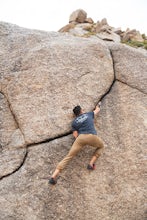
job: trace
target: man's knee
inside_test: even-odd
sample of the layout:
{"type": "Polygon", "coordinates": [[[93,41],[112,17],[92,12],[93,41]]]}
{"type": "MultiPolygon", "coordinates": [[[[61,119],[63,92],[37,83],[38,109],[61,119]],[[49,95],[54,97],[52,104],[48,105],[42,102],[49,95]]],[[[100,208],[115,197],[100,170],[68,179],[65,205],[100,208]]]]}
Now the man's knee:
{"type": "Polygon", "coordinates": [[[98,147],[102,149],[104,149],[104,145],[102,140],[99,138],[98,139],[98,147]]]}
{"type": "Polygon", "coordinates": [[[99,158],[102,153],[103,153],[104,149],[104,145],[102,141],[102,140],[99,139],[99,143],[94,155],[98,158],[98,156],[99,158]]]}

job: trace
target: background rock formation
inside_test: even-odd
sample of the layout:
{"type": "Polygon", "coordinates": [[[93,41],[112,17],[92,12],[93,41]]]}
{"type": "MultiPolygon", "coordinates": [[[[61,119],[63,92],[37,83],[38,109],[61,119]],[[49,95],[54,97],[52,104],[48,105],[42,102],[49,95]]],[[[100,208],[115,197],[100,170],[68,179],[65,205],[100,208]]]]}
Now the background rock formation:
{"type": "Polygon", "coordinates": [[[97,37],[86,38],[80,37],[75,37],[65,33],[45,32],[24,29],[7,23],[0,23],[0,127],[1,140],[0,151],[0,218],[9,220],[16,219],[22,220],[63,219],[95,220],[108,219],[116,219],[141,220],[145,219],[145,158],[147,115],[146,104],[147,98],[146,94],[147,68],[147,53],[118,43],[106,43],[97,37]],[[56,165],[67,153],[74,140],[71,134],[72,108],[79,103],[87,111],[92,110],[100,99],[102,103],[102,109],[95,121],[99,136],[105,141],[105,152],[97,162],[97,169],[93,172],[89,173],[86,169],[87,164],[94,150],[86,146],[68,166],[62,173],[57,186],[53,187],[48,185],[48,177],[53,171],[56,165]]]}
{"type": "Polygon", "coordinates": [[[60,29],[59,32],[67,32],[77,36],[83,36],[95,35],[100,38],[100,39],[109,41],[120,42],[121,40],[125,42],[131,41],[144,42],[144,39],[140,32],[135,29],[131,30],[129,28],[125,31],[122,31],[121,28],[115,28],[109,25],[106,18],[104,18],[100,21],[97,21],[95,24],[92,18],[87,18],[87,14],[84,10],[80,9],[78,9],[71,14],[69,18],[69,24],[68,24],[60,29]]]}

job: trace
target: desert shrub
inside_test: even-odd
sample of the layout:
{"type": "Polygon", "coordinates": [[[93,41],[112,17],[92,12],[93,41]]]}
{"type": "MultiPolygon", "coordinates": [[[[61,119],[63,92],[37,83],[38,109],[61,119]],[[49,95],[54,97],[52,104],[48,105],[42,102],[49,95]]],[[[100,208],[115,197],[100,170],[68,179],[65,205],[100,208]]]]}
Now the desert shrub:
{"type": "Polygon", "coordinates": [[[87,38],[93,35],[97,35],[96,34],[95,32],[88,32],[84,34],[83,33],[82,37],[86,37],[87,38]]]}
{"type": "Polygon", "coordinates": [[[147,40],[147,36],[144,34],[142,34],[142,38],[145,40],[147,40]]]}
{"type": "Polygon", "coordinates": [[[139,47],[143,47],[141,48],[147,49],[147,40],[144,40],[144,42],[134,41],[128,40],[130,41],[123,41],[122,43],[126,44],[130,46],[138,48],[139,47]]]}

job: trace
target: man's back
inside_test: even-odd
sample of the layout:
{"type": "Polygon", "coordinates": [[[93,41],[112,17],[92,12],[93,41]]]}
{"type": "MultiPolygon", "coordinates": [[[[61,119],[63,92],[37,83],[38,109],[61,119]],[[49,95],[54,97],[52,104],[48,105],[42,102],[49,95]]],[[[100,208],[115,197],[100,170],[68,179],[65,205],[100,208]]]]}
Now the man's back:
{"type": "Polygon", "coordinates": [[[85,113],[78,116],[72,123],[73,132],[74,131],[78,131],[78,134],[97,134],[96,130],[94,126],[94,112],[87,112],[89,113],[85,113]]]}

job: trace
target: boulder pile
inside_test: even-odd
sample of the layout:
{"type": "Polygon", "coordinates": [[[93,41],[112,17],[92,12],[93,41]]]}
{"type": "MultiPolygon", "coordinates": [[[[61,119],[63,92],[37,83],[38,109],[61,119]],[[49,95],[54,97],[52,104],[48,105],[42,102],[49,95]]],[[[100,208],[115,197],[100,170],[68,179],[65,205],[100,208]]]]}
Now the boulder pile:
{"type": "Polygon", "coordinates": [[[69,18],[69,24],[68,24],[59,30],[59,32],[67,32],[71,33],[75,35],[80,35],[80,36],[88,34],[87,35],[91,34],[95,35],[101,39],[109,41],[119,42],[122,41],[128,41],[132,40],[133,41],[144,42],[144,40],[140,32],[134,29],[130,31],[129,27],[126,31],[122,31],[121,28],[117,28],[111,27],[108,23],[106,18],[105,18],[100,21],[97,21],[95,24],[92,18],[87,18],[87,14],[84,10],[80,9],[78,9],[71,14],[69,18]]]}

